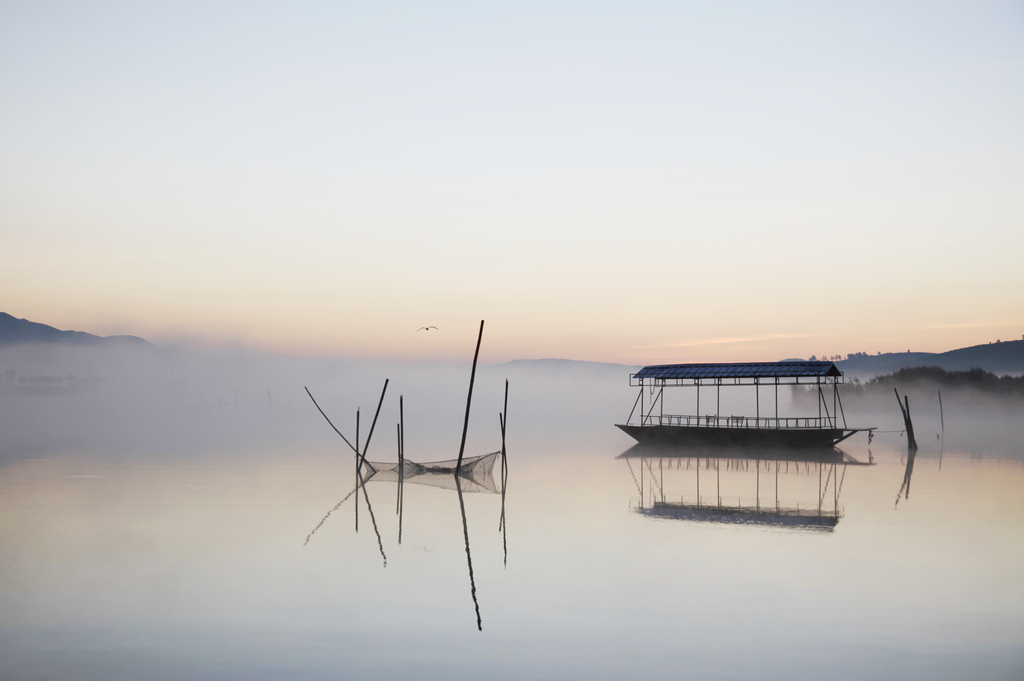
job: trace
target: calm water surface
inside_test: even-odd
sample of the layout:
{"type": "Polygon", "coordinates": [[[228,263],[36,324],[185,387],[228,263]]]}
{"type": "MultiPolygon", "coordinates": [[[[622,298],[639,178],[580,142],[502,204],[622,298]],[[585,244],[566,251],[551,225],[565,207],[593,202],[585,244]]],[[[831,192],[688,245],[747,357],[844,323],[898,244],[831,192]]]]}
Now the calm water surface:
{"type": "Polygon", "coordinates": [[[663,676],[733,679],[819,678],[1012,679],[1024,678],[1024,466],[1020,457],[943,450],[928,442],[915,460],[907,494],[905,449],[897,435],[850,442],[843,451],[869,466],[838,466],[839,490],[829,468],[783,461],[777,474],[752,460],[622,459],[629,441],[604,423],[608,437],[575,447],[570,440],[510,449],[505,536],[499,531],[502,497],[486,490],[463,494],[465,526],[457,490],[406,483],[399,545],[396,484],[374,479],[367,484],[374,518],[361,501],[358,534],[351,497],[310,533],[354,485],[353,460],[325,436],[324,445],[159,458],[62,451],[11,461],[0,472],[0,679],[507,678],[637,678],[663,676]],[[819,503],[839,521],[822,525],[778,524],[748,509],[789,508],[814,516],[819,503]],[[744,506],[745,515],[695,511],[699,465],[702,506],[744,506]],[[481,627],[478,631],[467,557],[467,530],[481,627]]]}

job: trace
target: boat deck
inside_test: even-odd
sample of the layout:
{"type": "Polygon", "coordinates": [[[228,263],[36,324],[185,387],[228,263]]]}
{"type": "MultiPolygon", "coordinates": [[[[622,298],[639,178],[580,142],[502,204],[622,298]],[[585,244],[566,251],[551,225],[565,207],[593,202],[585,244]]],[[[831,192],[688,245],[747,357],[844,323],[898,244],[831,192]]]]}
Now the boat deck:
{"type": "MultiPolygon", "coordinates": [[[[724,425],[724,419],[705,417],[719,422],[715,425],[680,425],[660,423],[645,425],[616,424],[616,426],[642,445],[707,446],[803,447],[830,447],[865,429],[806,426],[771,426],[751,427],[747,425],[735,426],[724,425]]],[[[776,419],[759,419],[763,421],[776,421],[776,419]]],[[[797,419],[777,419],[781,421],[797,419]]],[[[798,419],[813,421],[818,419],[798,419]]]]}

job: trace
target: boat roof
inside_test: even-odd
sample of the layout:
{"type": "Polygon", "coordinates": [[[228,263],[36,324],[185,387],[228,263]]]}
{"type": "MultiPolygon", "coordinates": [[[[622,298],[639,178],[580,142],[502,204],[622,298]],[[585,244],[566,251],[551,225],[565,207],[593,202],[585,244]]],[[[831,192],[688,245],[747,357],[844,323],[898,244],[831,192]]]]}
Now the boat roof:
{"type": "Polygon", "coordinates": [[[735,363],[707,363],[654,365],[645,367],[634,375],[638,378],[670,379],[745,378],[785,378],[808,377],[841,376],[841,372],[832,361],[785,361],[781,362],[735,363]]]}

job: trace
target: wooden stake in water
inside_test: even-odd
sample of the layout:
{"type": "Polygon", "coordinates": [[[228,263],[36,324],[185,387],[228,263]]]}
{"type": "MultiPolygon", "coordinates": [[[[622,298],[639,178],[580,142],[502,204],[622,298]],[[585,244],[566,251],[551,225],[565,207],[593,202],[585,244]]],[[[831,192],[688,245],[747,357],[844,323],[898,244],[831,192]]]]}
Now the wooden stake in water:
{"type": "MultiPolygon", "coordinates": [[[[380,535],[367,491],[362,473],[363,464],[365,460],[365,456],[369,446],[386,392],[390,380],[386,378],[366,442],[361,452],[357,452],[356,474],[358,486],[361,488],[374,531],[376,535],[380,551],[386,568],[386,559],[380,535]]],[[[358,531],[358,493],[356,499],[356,531],[358,531]]],[[[357,451],[359,441],[358,432],[359,412],[357,409],[357,451]]]]}
{"type": "Polygon", "coordinates": [[[502,531],[504,536],[505,510],[505,497],[507,481],[506,431],[507,419],[508,383],[507,378],[505,384],[505,390],[503,410],[499,415],[499,420],[501,432],[501,466],[499,471],[501,483],[501,496],[502,500],[501,515],[499,523],[499,531],[502,531]]]}
{"type": "Polygon", "coordinates": [[[385,379],[385,381],[372,423],[370,431],[367,437],[366,443],[363,448],[361,458],[365,461],[365,455],[371,441],[379,414],[386,392],[389,383],[389,379],[385,379]]]}
{"type": "Polygon", "coordinates": [[[481,320],[477,343],[472,366],[464,423],[464,429],[462,435],[456,470],[457,476],[461,471],[461,467],[463,459],[466,439],[467,434],[475,375],[484,326],[484,320],[481,320]]]}
{"type": "Polygon", "coordinates": [[[938,397],[940,409],[940,418],[941,432],[944,438],[944,417],[942,400],[941,395],[941,391],[937,391],[938,393],[938,397]]]}
{"type": "MultiPolygon", "coordinates": [[[[386,559],[381,538],[375,519],[370,501],[365,488],[365,481],[361,473],[364,459],[359,450],[359,429],[360,413],[357,408],[356,425],[356,442],[355,446],[337,429],[306,387],[305,390],[318,410],[324,417],[332,428],[356,454],[356,468],[355,473],[356,481],[353,491],[327,513],[314,530],[307,536],[306,544],[312,535],[326,521],[327,517],[343,503],[350,495],[355,494],[357,503],[359,490],[362,489],[366,504],[377,539],[379,549],[386,568],[386,559]]],[[[384,386],[367,442],[368,447],[389,381],[386,378],[384,386]]],[[[358,531],[358,505],[356,505],[356,531],[358,531]]]]}
{"type": "Polygon", "coordinates": [[[406,406],[404,406],[402,395],[398,395],[398,544],[401,544],[401,520],[402,512],[406,506],[406,406]]]}
{"type": "Polygon", "coordinates": [[[336,428],[316,401],[307,387],[304,387],[307,393],[320,413],[322,414],[332,428],[354,452],[358,454],[357,448],[353,446],[341,432],[336,428]]]}
{"type": "Polygon", "coordinates": [[[940,447],[939,470],[941,470],[943,460],[944,448],[944,422],[943,407],[941,397],[941,391],[938,391],[938,395],[940,408],[940,414],[941,434],[940,447]]]}
{"type": "Polygon", "coordinates": [[[398,473],[399,483],[396,489],[396,516],[399,512],[400,502],[400,485],[402,464],[401,451],[401,429],[400,424],[396,424],[396,446],[399,460],[398,467],[398,473]]]}
{"type": "Polygon", "coordinates": [[[905,395],[902,403],[900,399],[898,392],[895,387],[894,390],[904,419],[908,440],[908,448],[917,451],[918,447],[914,433],[909,406],[909,397],[905,395]]]}
{"type": "Polygon", "coordinates": [[[500,420],[502,436],[502,448],[501,446],[502,457],[500,474],[501,480],[501,509],[499,525],[499,529],[502,533],[503,549],[503,565],[507,567],[507,529],[505,509],[505,502],[507,486],[507,466],[505,441],[506,427],[505,414],[500,414],[500,420]]]}
{"type": "Polygon", "coordinates": [[[359,506],[359,490],[361,486],[359,483],[361,478],[360,474],[361,460],[359,447],[360,443],[360,411],[357,407],[356,420],[356,447],[355,470],[357,489],[354,505],[355,509],[355,530],[358,534],[359,506]]]}

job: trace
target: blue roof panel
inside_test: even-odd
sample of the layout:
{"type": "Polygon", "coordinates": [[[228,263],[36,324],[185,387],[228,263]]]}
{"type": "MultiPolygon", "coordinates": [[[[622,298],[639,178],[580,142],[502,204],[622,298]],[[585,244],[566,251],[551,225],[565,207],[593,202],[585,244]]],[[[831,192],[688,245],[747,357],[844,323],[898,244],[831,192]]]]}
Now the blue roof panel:
{"type": "Polygon", "coordinates": [[[682,364],[646,366],[637,373],[636,378],[677,379],[744,378],[776,378],[838,376],[842,374],[832,361],[803,361],[793,362],[702,364],[682,364]]]}

